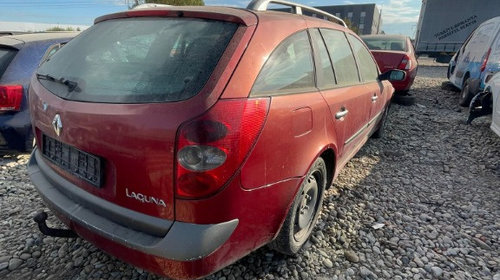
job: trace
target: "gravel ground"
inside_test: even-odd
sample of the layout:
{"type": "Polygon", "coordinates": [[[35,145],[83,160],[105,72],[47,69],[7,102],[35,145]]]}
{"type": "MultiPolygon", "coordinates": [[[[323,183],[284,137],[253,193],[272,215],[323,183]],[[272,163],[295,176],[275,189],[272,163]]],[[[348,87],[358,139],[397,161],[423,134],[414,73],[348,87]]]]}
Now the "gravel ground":
{"type": "MultiPolygon", "coordinates": [[[[445,80],[443,67],[421,66],[412,92],[417,96],[417,105],[406,107],[393,104],[387,124],[387,134],[380,140],[373,139],[349,162],[327,194],[320,219],[311,239],[296,257],[286,257],[264,247],[207,279],[487,279],[500,280],[500,138],[489,129],[490,117],[476,119],[470,127],[464,124],[467,109],[458,108],[458,93],[442,89],[441,85],[445,80]]],[[[36,212],[46,208],[30,183],[25,168],[29,155],[4,155],[0,160],[0,279],[158,279],[158,277],[124,263],[102,252],[84,240],[44,237],[38,231],[32,219],[36,212]]],[[[48,223],[57,226],[61,225],[52,216],[48,223]]]]}

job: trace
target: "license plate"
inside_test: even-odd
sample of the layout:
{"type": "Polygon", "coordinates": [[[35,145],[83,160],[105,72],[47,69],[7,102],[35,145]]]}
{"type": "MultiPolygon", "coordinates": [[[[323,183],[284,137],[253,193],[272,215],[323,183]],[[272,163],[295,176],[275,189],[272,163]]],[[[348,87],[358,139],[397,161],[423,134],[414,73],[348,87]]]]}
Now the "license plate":
{"type": "Polygon", "coordinates": [[[98,157],[61,142],[43,134],[43,143],[42,152],[43,156],[56,165],[73,175],[97,187],[101,187],[102,181],[102,168],[101,159],[98,157]]]}

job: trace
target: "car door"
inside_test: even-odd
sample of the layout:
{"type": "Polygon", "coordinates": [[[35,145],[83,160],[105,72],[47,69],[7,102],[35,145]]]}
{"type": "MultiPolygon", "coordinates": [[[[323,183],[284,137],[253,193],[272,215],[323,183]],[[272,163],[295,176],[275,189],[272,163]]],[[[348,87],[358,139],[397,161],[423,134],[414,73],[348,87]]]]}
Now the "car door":
{"type": "Polygon", "coordinates": [[[291,180],[299,177],[306,173],[312,158],[316,156],[321,142],[324,138],[327,113],[328,109],[324,100],[316,87],[314,65],[309,37],[305,29],[288,37],[272,52],[259,74],[252,88],[250,97],[271,97],[270,108],[262,133],[251,154],[243,166],[241,174],[241,180],[243,188],[250,189],[266,186],[285,180],[291,180]],[[262,174],[256,177],[255,174],[262,174]]]}
{"type": "Polygon", "coordinates": [[[368,132],[366,125],[369,119],[373,89],[362,83],[351,47],[344,32],[338,30],[328,29],[319,29],[324,40],[330,59],[332,63],[335,77],[335,84],[331,85],[326,85],[321,88],[321,92],[329,107],[330,111],[331,120],[336,133],[338,149],[342,164],[354,155],[364,142],[368,132]]]}
{"type": "Polygon", "coordinates": [[[373,58],[373,57],[365,46],[359,39],[349,33],[347,36],[351,44],[360,74],[362,83],[370,95],[370,111],[368,125],[373,124],[381,114],[385,107],[386,101],[386,95],[383,84],[378,79],[379,71],[376,63],[373,58]]]}

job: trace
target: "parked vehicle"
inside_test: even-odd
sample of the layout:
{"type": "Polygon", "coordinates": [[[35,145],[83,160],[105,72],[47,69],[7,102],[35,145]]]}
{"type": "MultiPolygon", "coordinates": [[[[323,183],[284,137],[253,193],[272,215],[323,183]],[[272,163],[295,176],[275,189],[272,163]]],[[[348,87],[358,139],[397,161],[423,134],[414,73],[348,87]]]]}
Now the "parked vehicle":
{"type": "Polygon", "coordinates": [[[402,81],[393,81],[391,82],[397,93],[404,93],[408,92],[415,79],[417,72],[418,64],[412,44],[409,37],[401,35],[363,35],[361,37],[368,47],[375,58],[376,61],[381,72],[386,72],[393,69],[397,69],[405,71],[406,75],[406,79],[402,81]]]}
{"type": "Polygon", "coordinates": [[[475,118],[487,115],[492,114],[492,121],[491,128],[496,134],[500,136],[500,73],[497,73],[491,78],[485,86],[485,90],[477,94],[472,100],[470,105],[469,116],[467,122],[469,125],[475,118]]]}
{"type": "Polygon", "coordinates": [[[500,16],[484,22],[472,33],[457,53],[453,57],[449,64],[448,71],[448,78],[452,84],[461,90],[459,104],[462,106],[469,106],[472,97],[484,89],[484,86],[493,75],[495,73],[500,71],[500,16]]]}
{"type": "MultiPolygon", "coordinates": [[[[171,278],[198,278],[214,272],[270,242],[273,248],[286,254],[295,254],[308,239],[319,215],[325,190],[346,163],[372,135],[382,136],[389,102],[394,90],[386,79],[404,79],[404,72],[396,70],[380,74],[372,56],[361,40],[336,17],[302,5],[279,1],[271,1],[293,6],[295,11],[312,10],[338,23],[307,16],[266,10],[270,1],[257,0],[250,3],[247,10],[222,7],[177,7],[134,10],[100,17],[93,26],[70,42],[40,67],[31,80],[30,103],[38,147],[33,151],[28,168],[31,179],[40,194],[54,212],[76,233],[107,252],[134,265],[171,278]]],[[[72,236],[69,231],[57,229],[48,232],[45,222],[46,214],[42,213],[36,219],[42,229],[52,235],[72,236]]]]}
{"type": "Polygon", "coordinates": [[[422,4],[416,32],[415,43],[415,47],[417,55],[422,55],[426,54],[430,57],[435,57],[438,62],[448,63],[450,59],[460,48],[472,31],[477,28],[479,24],[487,20],[500,15],[500,11],[498,8],[498,0],[481,0],[480,2],[467,0],[422,0],[422,4]]]}
{"type": "Polygon", "coordinates": [[[63,32],[61,33],[44,33],[4,36],[0,37],[0,150],[10,150],[27,151],[31,150],[33,143],[33,137],[29,112],[28,100],[27,96],[29,81],[33,73],[39,64],[42,57],[46,52],[50,46],[56,43],[64,43],[68,41],[78,33],[63,32]]]}

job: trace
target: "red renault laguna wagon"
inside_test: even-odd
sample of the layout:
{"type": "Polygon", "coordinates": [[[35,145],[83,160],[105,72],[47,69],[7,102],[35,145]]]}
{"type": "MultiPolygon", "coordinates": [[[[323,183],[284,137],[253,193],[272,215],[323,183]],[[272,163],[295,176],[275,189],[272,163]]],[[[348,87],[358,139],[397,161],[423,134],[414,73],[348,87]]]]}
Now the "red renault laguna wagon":
{"type": "Polygon", "coordinates": [[[57,216],[74,232],[108,253],[134,265],[171,278],[198,278],[214,272],[268,243],[278,251],[288,254],[296,253],[310,236],[320,211],[325,190],[348,160],[354,155],[373,133],[381,135],[393,88],[387,79],[402,79],[405,73],[397,70],[380,74],[374,59],[362,41],[336,18],[328,16],[341,24],[299,14],[303,10],[318,11],[293,4],[296,14],[265,10],[269,1],[257,0],[246,9],[215,7],[167,7],[135,10],[99,17],[93,26],[71,41],[41,66],[31,80],[30,99],[32,121],[38,147],[33,152],[27,169],[39,193],[57,216]]]}

